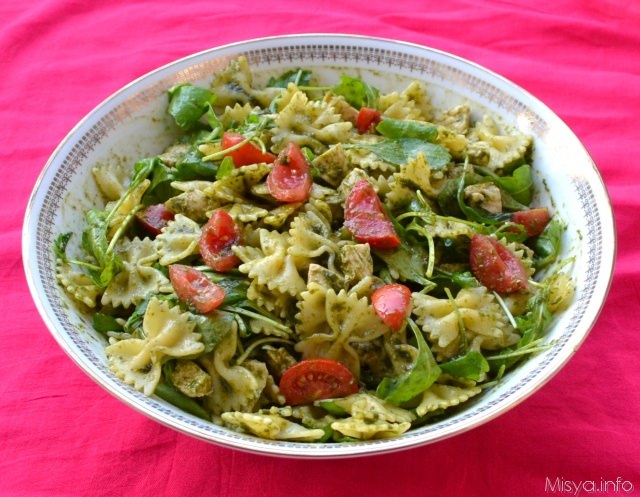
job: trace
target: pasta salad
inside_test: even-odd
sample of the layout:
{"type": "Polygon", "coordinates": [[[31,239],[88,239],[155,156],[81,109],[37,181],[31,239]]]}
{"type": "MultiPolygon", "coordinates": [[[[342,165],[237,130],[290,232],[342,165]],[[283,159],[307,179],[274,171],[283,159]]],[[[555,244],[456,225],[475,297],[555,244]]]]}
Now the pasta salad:
{"type": "Polygon", "coordinates": [[[169,89],[167,111],[181,137],[159,155],[140,159],[129,171],[112,164],[95,165],[93,176],[106,201],[104,207],[88,210],[82,233],[60,233],[55,245],[58,282],[68,294],[91,313],[94,328],[104,336],[109,367],[121,380],[150,396],[154,394],[196,416],[261,438],[305,442],[348,442],[395,437],[415,427],[444,418],[497,382],[523,359],[547,347],[543,337],[552,319],[573,299],[573,283],[559,258],[563,222],[548,208],[533,205],[532,137],[502,128],[491,114],[475,119],[468,104],[442,110],[433,107],[427,86],[419,81],[385,94],[361,79],[344,74],[331,86],[320,86],[311,70],[296,69],[258,84],[245,57],[238,57],[205,88],[186,83],[169,89]]]}

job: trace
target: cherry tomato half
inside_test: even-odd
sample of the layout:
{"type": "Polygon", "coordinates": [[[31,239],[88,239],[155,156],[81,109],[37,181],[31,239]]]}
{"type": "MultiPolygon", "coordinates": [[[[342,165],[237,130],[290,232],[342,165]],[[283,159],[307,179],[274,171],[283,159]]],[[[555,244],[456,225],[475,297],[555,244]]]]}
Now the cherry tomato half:
{"type": "Polygon", "coordinates": [[[289,405],[309,404],[317,400],[344,397],[358,392],[359,388],[357,382],[349,369],[335,360],[323,358],[313,358],[300,361],[289,368],[282,374],[279,385],[280,390],[289,405]]]}
{"type": "Polygon", "coordinates": [[[207,265],[216,271],[223,272],[227,271],[239,264],[240,260],[232,251],[232,246],[239,242],[241,234],[240,230],[231,216],[225,210],[219,209],[214,211],[206,225],[203,228],[199,240],[199,249],[202,257],[207,265]]]}
{"type": "Polygon", "coordinates": [[[410,311],[411,297],[411,291],[406,285],[393,283],[385,285],[375,290],[372,296],[372,304],[376,313],[392,330],[397,331],[401,329],[410,311]]]}
{"type": "Polygon", "coordinates": [[[388,249],[398,247],[401,243],[399,237],[392,224],[383,211],[381,203],[374,188],[367,180],[363,179],[356,184],[349,194],[345,203],[344,224],[358,242],[367,243],[373,248],[380,249],[388,249]]]}
{"type": "Polygon", "coordinates": [[[528,210],[514,212],[511,216],[511,221],[524,227],[528,237],[538,236],[545,229],[551,218],[547,208],[537,208],[528,210]]]}
{"type": "Polygon", "coordinates": [[[168,222],[174,219],[174,214],[165,207],[164,204],[148,205],[146,208],[136,214],[136,218],[143,228],[150,234],[154,236],[160,234],[162,229],[167,226],[168,222]]]}
{"type": "Polygon", "coordinates": [[[226,294],[224,288],[211,281],[204,273],[192,267],[178,264],[169,265],[169,275],[170,281],[180,301],[192,305],[201,313],[205,314],[214,310],[224,301],[226,294]]]}
{"type": "Polygon", "coordinates": [[[501,293],[513,293],[526,288],[528,278],[526,270],[520,259],[497,240],[487,235],[476,234],[471,238],[470,249],[470,265],[472,273],[487,289],[501,293]]]}
{"type": "MultiPolygon", "coordinates": [[[[232,151],[227,154],[231,157],[236,167],[240,167],[263,162],[267,163],[271,163],[275,160],[276,156],[268,152],[264,152],[253,143],[248,142],[237,149],[232,151]]],[[[236,145],[245,140],[244,136],[236,132],[225,131],[222,136],[221,145],[223,150],[236,145]]]]}
{"type": "Polygon", "coordinates": [[[279,201],[284,202],[301,202],[308,199],[313,183],[310,167],[303,153],[298,145],[294,142],[290,142],[286,148],[278,155],[267,178],[267,186],[270,194],[279,201]]]}
{"type": "Polygon", "coordinates": [[[375,109],[366,107],[362,107],[359,111],[357,116],[356,125],[359,133],[362,134],[373,131],[377,125],[381,122],[381,114],[375,109]]]}

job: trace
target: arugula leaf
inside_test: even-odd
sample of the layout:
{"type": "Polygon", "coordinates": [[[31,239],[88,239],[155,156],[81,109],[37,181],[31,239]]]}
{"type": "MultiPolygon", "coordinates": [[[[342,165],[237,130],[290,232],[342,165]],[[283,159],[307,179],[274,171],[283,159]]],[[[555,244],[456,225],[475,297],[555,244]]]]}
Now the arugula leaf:
{"type": "Polygon", "coordinates": [[[66,252],[66,248],[73,233],[69,232],[67,233],[63,233],[58,236],[55,241],[53,248],[55,256],[63,262],[67,260],[66,252]]]}
{"type": "Polygon", "coordinates": [[[429,142],[435,142],[438,136],[438,128],[432,124],[408,119],[397,119],[386,117],[376,126],[376,131],[383,136],[390,139],[409,138],[414,138],[429,142]]]}
{"type": "Polygon", "coordinates": [[[82,234],[81,246],[87,253],[97,261],[97,266],[87,266],[90,274],[95,283],[102,288],[106,287],[113,277],[121,271],[123,266],[120,258],[115,251],[115,246],[136,213],[143,205],[137,205],[124,217],[119,226],[111,226],[110,223],[112,219],[129,196],[152,171],[156,159],[145,159],[135,164],[133,177],[128,188],[118,201],[112,206],[110,211],[105,211],[92,209],[85,214],[87,225],[82,234]],[[108,234],[113,227],[117,231],[109,241],[108,234]]]}
{"type": "Polygon", "coordinates": [[[121,259],[110,246],[107,236],[109,227],[108,218],[108,214],[106,211],[90,210],[85,215],[87,226],[82,234],[82,248],[97,261],[98,269],[89,269],[89,273],[96,284],[104,289],[112,279],[122,270],[123,266],[121,259]]]}
{"type": "Polygon", "coordinates": [[[449,281],[455,285],[460,288],[474,288],[480,286],[480,284],[473,274],[469,271],[457,272],[448,272],[441,270],[437,270],[437,274],[432,278],[435,280],[442,280],[449,281]]]}
{"type": "Polygon", "coordinates": [[[377,143],[363,143],[343,145],[346,148],[362,148],[368,150],[387,162],[398,166],[405,164],[411,159],[416,157],[419,153],[423,153],[428,162],[431,169],[440,169],[446,166],[451,160],[451,156],[447,149],[440,145],[428,142],[415,138],[399,138],[397,139],[385,139],[377,143]]]}
{"type": "Polygon", "coordinates": [[[192,128],[197,123],[200,118],[216,100],[216,95],[209,90],[205,88],[194,86],[189,83],[183,83],[172,87],[168,90],[169,98],[168,112],[173,118],[178,127],[185,130],[192,128]]]}
{"type": "Polygon", "coordinates": [[[385,377],[380,383],[376,391],[377,396],[390,403],[395,405],[399,405],[412,399],[429,388],[440,375],[441,371],[433,356],[431,351],[424,338],[421,331],[413,321],[409,318],[408,322],[413,332],[417,342],[418,348],[418,356],[412,368],[402,375],[396,378],[385,377]]]}
{"type": "Polygon", "coordinates": [[[289,83],[293,83],[298,86],[309,86],[312,75],[312,71],[308,70],[296,69],[298,70],[291,70],[276,78],[273,77],[268,80],[267,87],[287,88],[289,83]]]}
{"type": "Polygon", "coordinates": [[[483,373],[488,372],[490,368],[488,362],[480,352],[476,351],[469,351],[463,356],[438,365],[442,371],[453,376],[455,376],[477,381],[481,379],[483,373]]]}
{"type": "Polygon", "coordinates": [[[341,75],[339,83],[330,88],[335,94],[343,96],[348,103],[356,108],[367,107],[376,108],[379,96],[379,92],[377,89],[358,78],[345,75],[341,75]]]}

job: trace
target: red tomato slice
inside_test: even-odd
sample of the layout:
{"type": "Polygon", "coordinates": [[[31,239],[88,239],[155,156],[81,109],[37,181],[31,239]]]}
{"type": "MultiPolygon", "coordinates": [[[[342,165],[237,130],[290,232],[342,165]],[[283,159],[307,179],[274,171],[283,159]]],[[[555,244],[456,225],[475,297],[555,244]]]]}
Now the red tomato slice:
{"type": "Polygon", "coordinates": [[[192,267],[178,264],[169,265],[169,275],[171,283],[180,301],[184,303],[193,305],[199,312],[205,314],[214,310],[224,301],[226,294],[224,288],[209,280],[204,273],[192,267]]]}
{"type": "Polygon", "coordinates": [[[313,183],[310,167],[306,159],[299,146],[294,142],[290,142],[286,148],[282,151],[274,162],[273,167],[267,178],[267,186],[271,195],[279,201],[284,202],[301,202],[308,199],[313,183]]]}
{"type": "MultiPolygon", "coordinates": [[[[238,148],[226,154],[231,156],[235,166],[237,167],[264,162],[269,163],[274,162],[276,156],[270,153],[264,152],[250,141],[238,148]]],[[[221,145],[223,150],[239,144],[246,139],[243,135],[234,132],[226,131],[222,135],[221,145]]]]}
{"type": "Polygon", "coordinates": [[[362,134],[373,131],[377,125],[381,122],[381,114],[375,109],[366,107],[362,107],[359,111],[357,116],[356,125],[359,133],[362,134]]]}
{"type": "Polygon", "coordinates": [[[359,389],[358,384],[350,370],[342,364],[331,359],[321,358],[313,358],[298,362],[286,370],[281,377],[279,387],[281,392],[286,398],[287,404],[294,405],[309,404],[317,400],[343,397],[357,393],[359,389]]]}
{"type": "Polygon", "coordinates": [[[240,260],[233,252],[231,247],[239,242],[241,234],[240,230],[231,216],[225,210],[219,209],[214,212],[207,223],[203,228],[199,240],[199,247],[201,255],[207,265],[216,271],[223,272],[227,271],[239,264],[240,260]]]}
{"type": "Polygon", "coordinates": [[[355,185],[349,194],[345,203],[344,224],[358,242],[367,243],[373,248],[380,249],[388,249],[398,247],[401,241],[392,223],[383,212],[382,205],[373,186],[365,178],[355,185]]]}
{"type": "Polygon", "coordinates": [[[537,236],[542,232],[549,222],[551,218],[547,208],[536,208],[534,209],[514,212],[511,216],[511,221],[517,224],[523,225],[529,237],[537,236]]]}
{"type": "Polygon", "coordinates": [[[470,265],[472,273],[480,282],[490,290],[500,293],[512,293],[526,289],[528,276],[524,266],[519,258],[497,240],[487,235],[476,234],[471,238],[470,249],[470,265]]]}
{"type": "Polygon", "coordinates": [[[154,205],[151,205],[136,214],[136,217],[145,230],[154,236],[160,234],[162,229],[167,226],[168,222],[174,219],[174,214],[165,207],[164,204],[158,204],[154,205]]]}
{"type": "Polygon", "coordinates": [[[397,331],[401,329],[410,311],[411,297],[411,291],[407,286],[400,284],[387,284],[377,289],[372,295],[372,304],[376,313],[382,320],[386,324],[391,327],[392,330],[397,331]]]}

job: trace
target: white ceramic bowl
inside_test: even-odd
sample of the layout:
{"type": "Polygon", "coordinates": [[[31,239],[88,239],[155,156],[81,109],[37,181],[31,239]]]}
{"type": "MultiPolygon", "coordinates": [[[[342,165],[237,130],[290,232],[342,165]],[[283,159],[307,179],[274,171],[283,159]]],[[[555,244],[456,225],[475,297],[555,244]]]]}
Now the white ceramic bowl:
{"type": "Polygon", "coordinates": [[[30,289],[42,318],[59,344],[77,365],[106,390],[130,406],[157,421],[199,439],[242,450],[285,456],[328,458],[388,452],[441,440],[485,423],[518,404],[542,386],[571,358],[594,324],[605,299],[612,275],[616,243],[611,205],[603,181],[589,155],[574,134],[549,108],[515,84],[477,65],[440,51],[402,42],[358,36],[318,34],[265,38],[229,45],[192,55],[160,68],[136,80],[101,103],[74,128],[52,154],[36,184],[27,209],[23,235],[23,258],[30,289]],[[313,444],[267,441],[239,434],[190,415],[155,397],[148,397],[121,382],[107,367],[103,339],[94,332],[86,315],[81,315],[56,282],[53,243],[57,233],[71,230],[83,223],[83,213],[99,197],[89,171],[98,162],[122,159],[132,164],[139,158],[157,154],[173,139],[167,135],[166,90],[179,82],[209,83],[214,73],[240,54],[244,54],[257,75],[272,76],[293,68],[310,68],[325,81],[336,81],[341,73],[359,75],[383,91],[401,88],[414,78],[427,82],[437,108],[468,101],[476,113],[488,111],[534,137],[535,148],[533,157],[538,195],[536,205],[552,205],[555,212],[570,222],[564,239],[565,255],[575,256],[573,271],[578,291],[570,308],[557,317],[547,337],[558,342],[553,347],[535,356],[507,375],[499,385],[472,400],[458,413],[442,421],[415,429],[395,439],[345,444],[313,444]]]}

